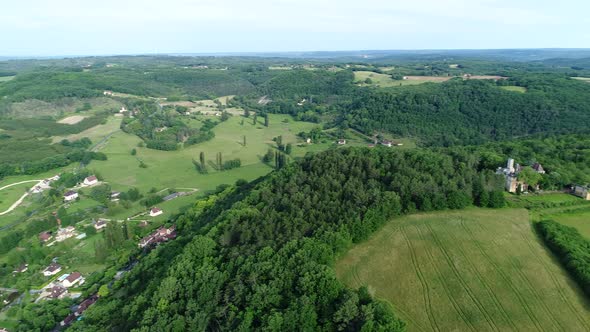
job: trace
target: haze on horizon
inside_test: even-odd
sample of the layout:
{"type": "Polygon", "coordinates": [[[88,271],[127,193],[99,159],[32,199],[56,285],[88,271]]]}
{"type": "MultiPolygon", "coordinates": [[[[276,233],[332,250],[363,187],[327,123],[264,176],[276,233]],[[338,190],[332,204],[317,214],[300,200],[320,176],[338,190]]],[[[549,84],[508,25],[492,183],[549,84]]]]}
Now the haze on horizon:
{"type": "Polygon", "coordinates": [[[106,0],[91,3],[75,0],[26,0],[4,3],[0,15],[0,56],[45,56],[167,53],[263,52],[410,49],[578,48],[590,48],[590,2],[582,0],[551,1],[541,0],[420,0],[404,1],[370,0],[363,1],[265,0],[242,1],[232,0],[166,0],[128,0],[122,1],[106,0]]]}

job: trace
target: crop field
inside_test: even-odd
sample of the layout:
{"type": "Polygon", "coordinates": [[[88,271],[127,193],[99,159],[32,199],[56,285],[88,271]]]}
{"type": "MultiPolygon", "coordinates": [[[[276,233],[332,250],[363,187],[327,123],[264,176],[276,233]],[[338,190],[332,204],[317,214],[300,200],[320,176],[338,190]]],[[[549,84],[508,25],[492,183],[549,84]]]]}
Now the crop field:
{"type": "Polygon", "coordinates": [[[36,182],[28,182],[30,183],[25,183],[9,187],[4,189],[0,191],[0,212],[2,212],[9,208],[12,204],[16,202],[26,191],[36,184],[36,182]]]}
{"type": "Polygon", "coordinates": [[[369,240],[356,246],[340,259],[336,266],[337,276],[351,287],[367,286],[372,293],[392,304],[396,313],[408,322],[408,331],[488,331],[495,330],[534,331],[590,331],[590,303],[533,232],[527,211],[523,209],[488,210],[472,208],[467,210],[413,215],[389,222],[369,240]]]}
{"type": "Polygon", "coordinates": [[[282,134],[284,143],[294,143],[292,156],[302,156],[307,152],[307,148],[294,146],[298,141],[296,134],[302,131],[309,131],[319,125],[311,123],[292,121],[282,122],[291,117],[283,115],[270,115],[270,127],[264,127],[261,117],[255,126],[251,119],[235,116],[213,128],[217,137],[209,141],[175,151],[161,151],[138,147],[139,137],[122,132],[117,132],[111,136],[100,151],[108,155],[108,161],[93,161],[89,167],[100,173],[115,190],[124,190],[130,187],[138,187],[143,193],[153,187],[158,189],[182,187],[199,189],[201,193],[214,189],[220,184],[228,184],[240,179],[252,180],[269,172],[271,168],[260,161],[269,148],[276,146],[271,139],[282,134]],[[224,161],[240,158],[243,167],[221,172],[215,171],[209,162],[215,162],[217,152],[221,152],[224,161]],[[198,160],[202,150],[208,162],[209,173],[204,175],[197,173],[191,159],[198,160]],[[139,168],[140,160],[146,164],[148,168],[139,168]],[[129,153],[134,147],[137,151],[137,155],[133,156],[129,153]],[[246,136],[246,146],[243,146],[243,136],[246,136]],[[244,118],[244,125],[240,124],[244,118]]]}

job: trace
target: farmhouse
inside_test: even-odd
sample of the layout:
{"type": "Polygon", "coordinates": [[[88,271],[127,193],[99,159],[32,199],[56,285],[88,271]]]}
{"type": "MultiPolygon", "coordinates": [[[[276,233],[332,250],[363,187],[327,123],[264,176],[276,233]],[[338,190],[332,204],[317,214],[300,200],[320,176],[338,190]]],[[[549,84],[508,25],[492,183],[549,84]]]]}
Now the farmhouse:
{"type": "Polygon", "coordinates": [[[57,242],[61,242],[76,235],[75,229],[73,226],[69,226],[65,228],[59,228],[56,236],[56,240],[57,242]]]}
{"type": "Polygon", "coordinates": [[[46,231],[45,232],[41,232],[38,236],[39,240],[44,243],[50,240],[53,237],[51,233],[52,232],[46,231]]]}
{"type": "Polygon", "coordinates": [[[159,243],[164,242],[176,238],[175,226],[174,225],[169,228],[161,227],[149,235],[141,239],[138,245],[141,249],[142,248],[152,245],[155,245],[159,243]]]}
{"type": "Polygon", "coordinates": [[[13,273],[22,273],[27,271],[29,265],[25,263],[26,264],[22,264],[13,271],[13,273]]]}
{"type": "Polygon", "coordinates": [[[150,215],[151,217],[155,217],[160,215],[164,212],[162,210],[156,207],[153,207],[150,211],[150,215]]]}
{"type": "Polygon", "coordinates": [[[121,113],[126,113],[128,111],[124,106],[119,110],[119,113],[123,114],[121,113]]]}
{"type": "Polygon", "coordinates": [[[540,163],[536,162],[537,163],[534,163],[532,167],[537,173],[541,174],[545,174],[545,171],[540,163]]]}
{"type": "Polygon", "coordinates": [[[45,276],[52,276],[60,272],[62,269],[61,265],[58,264],[54,262],[52,263],[42,271],[42,274],[45,276]]]}
{"type": "Polygon", "coordinates": [[[339,139],[337,142],[338,145],[344,145],[346,144],[346,140],[344,139],[339,139]]]}
{"type": "Polygon", "coordinates": [[[392,141],[388,140],[383,140],[382,142],[381,140],[381,145],[389,147],[391,147],[395,144],[392,141]]]}
{"type": "Polygon", "coordinates": [[[168,201],[181,196],[184,194],[180,192],[176,192],[171,194],[170,194],[164,197],[163,196],[163,201],[168,201]]]}
{"type": "Polygon", "coordinates": [[[74,313],[75,316],[81,316],[86,309],[87,309],[98,300],[98,295],[95,294],[86,299],[82,302],[80,304],[74,313]]]}
{"type": "Polygon", "coordinates": [[[107,221],[104,219],[99,219],[95,222],[94,227],[97,231],[107,227],[107,221]]]}
{"type": "Polygon", "coordinates": [[[91,175],[93,176],[86,177],[83,182],[83,185],[86,186],[90,186],[95,184],[98,183],[98,180],[96,176],[95,175],[91,175]]]}
{"type": "Polygon", "coordinates": [[[104,92],[103,90],[103,95],[108,96],[112,96],[113,94],[113,92],[109,90],[105,90],[104,92]]]}
{"type": "Polygon", "coordinates": [[[587,186],[576,185],[573,191],[574,195],[578,196],[586,200],[590,200],[590,188],[587,186]]]}
{"type": "Polygon", "coordinates": [[[71,191],[66,192],[64,196],[64,201],[69,202],[74,200],[78,198],[78,193],[74,191],[70,190],[71,191]]]}
{"type": "Polygon", "coordinates": [[[53,299],[60,299],[64,298],[67,294],[67,289],[61,286],[57,285],[54,285],[50,290],[50,294],[48,297],[48,298],[53,299]]]}
{"type": "Polygon", "coordinates": [[[79,272],[72,272],[64,281],[63,279],[62,285],[67,288],[71,287],[77,283],[80,285],[84,283],[84,279],[79,272]]]}

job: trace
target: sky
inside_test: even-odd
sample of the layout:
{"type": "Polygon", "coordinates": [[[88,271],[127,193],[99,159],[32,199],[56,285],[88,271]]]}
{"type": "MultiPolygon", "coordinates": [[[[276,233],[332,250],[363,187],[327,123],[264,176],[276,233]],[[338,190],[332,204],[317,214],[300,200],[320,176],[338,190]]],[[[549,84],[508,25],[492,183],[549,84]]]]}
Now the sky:
{"type": "Polygon", "coordinates": [[[0,0],[0,56],[36,56],[191,53],[381,50],[535,48],[590,48],[590,0],[366,0],[359,1],[339,0],[104,0],[98,1],[70,0],[0,0]]]}

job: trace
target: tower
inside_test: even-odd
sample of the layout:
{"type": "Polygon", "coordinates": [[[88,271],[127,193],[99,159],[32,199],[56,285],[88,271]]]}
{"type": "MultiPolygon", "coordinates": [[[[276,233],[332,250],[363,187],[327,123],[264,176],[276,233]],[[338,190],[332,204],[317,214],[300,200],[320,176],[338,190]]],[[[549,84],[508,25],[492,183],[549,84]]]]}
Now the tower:
{"type": "Polygon", "coordinates": [[[514,163],[514,159],[510,158],[509,157],[507,164],[507,169],[508,169],[510,173],[514,173],[515,172],[514,163]]]}

